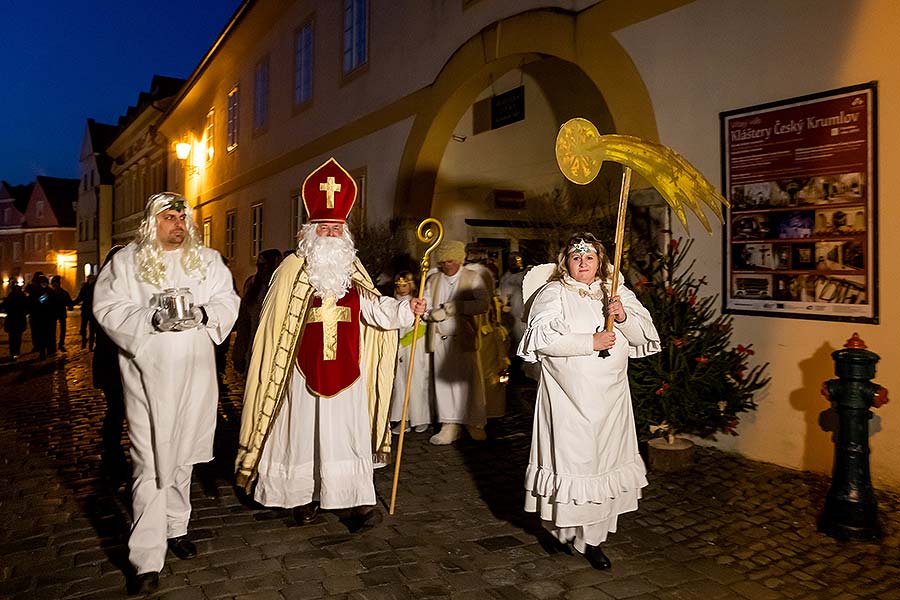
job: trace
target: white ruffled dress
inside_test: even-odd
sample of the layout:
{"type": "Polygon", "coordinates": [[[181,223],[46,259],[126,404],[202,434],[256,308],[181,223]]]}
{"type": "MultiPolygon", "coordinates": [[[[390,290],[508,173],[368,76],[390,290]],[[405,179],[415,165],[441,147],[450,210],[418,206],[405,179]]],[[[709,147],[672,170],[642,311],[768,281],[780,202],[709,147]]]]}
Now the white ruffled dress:
{"type": "Polygon", "coordinates": [[[546,528],[563,543],[571,542],[583,554],[586,545],[599,545],[616,529],[618,515],[636,510],[643,486],[647,485],[645,466],[639,454],[627,374],[628,359],[649,355],[660,350],[659,337],[650,315],[630,290],[620,285],[618,291],[627,315],[625,322],[615,325],[616,342],[608,357],[602,359],[593,348],[592,334],[605,323],[604,311],[599,281],[587,286],[568,277],[561,281],[550,281],[536,294],[527,319],[527,328],[517,352],[526,362],[541,362],[529,464],[526,473],[526,511],[539,513],[546,528]]]}

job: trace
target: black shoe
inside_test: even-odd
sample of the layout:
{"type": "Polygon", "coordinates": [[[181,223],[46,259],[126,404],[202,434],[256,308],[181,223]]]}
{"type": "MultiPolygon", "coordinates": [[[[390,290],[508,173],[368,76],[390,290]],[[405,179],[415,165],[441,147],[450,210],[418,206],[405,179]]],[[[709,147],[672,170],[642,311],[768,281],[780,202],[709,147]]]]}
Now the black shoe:
{"type": "Polygon", "coordinates": [[[156,591],[159,586],[159,572],[147,572],[135,576],[128,581],[127,586],[127,592],[129,595],[150,594],[156,591]]]}
{"type": "Polygon", "coordinates": [[[182,536],[168,539],[168,547],[177,558],[184,560],[194,558],[197,554],[196,546],[185,536],[182,536]]]}
{"type": "Polygon", "coordinates": [[[293,508],[293,515],[297,524],[302,526],[311,524],[317,519],[319,508],[319,503],[315,502],[311,502],[311,503],[293,508]]]}
{"type": "Polygon", "coordinates": [[[598,570],[605,570],[611,568],[611,562],[610,560],[601,549],[599,545],[595,546],[587,545],[584,555],[592,567],[598,570]]]}
{"type": "Polygon", "coordinates": [[[378,508],[369,506],[359,506],[351,509],[350,517],[347,522],[347,526],[351,533],[358,533],[372,528],[379,524],[383,521],[383,514],[378,508]]]}

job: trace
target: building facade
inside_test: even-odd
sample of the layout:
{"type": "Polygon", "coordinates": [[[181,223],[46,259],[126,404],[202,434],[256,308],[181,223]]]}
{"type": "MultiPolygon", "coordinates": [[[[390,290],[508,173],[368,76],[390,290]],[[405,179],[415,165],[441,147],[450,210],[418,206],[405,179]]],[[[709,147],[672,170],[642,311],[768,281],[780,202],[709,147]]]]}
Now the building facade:
{"type": "Polygon", "coordinates": [[[71,291],[76,288],[77,274],[76,226],[76,210],[79,180],[38,176],[33,187],[24,215],[23,234],[23,255],[22,276],[27,284],[36,272],[40,272],[47,276],[61,275],[63,287],[71,291]]]}
{"type": "Polygon", "coordinates": [[[2,296],[6,295],[9,285],[22,285],[24,256],[23,252],[24,244],[24,232],[25,212],[34,184],[17,186],[11,185],[4,181],[0,181],[0,276],[2,276],[2,296]]]}
{"type": "MultiPolygon", "coordinates": [[[[228,257],[239,282],[250,273],[259,249],[292,247],[303,212],[296,193],[306,175],[332,155],[357,178],[363,195],[351,218],[358,233],[389,226],[389,240],[402,240],[418,254],[410,232],[425,215],[442,219],[448,237],[508,250],[552,240],[540,220],[555,208],[541,201],[564,196],[569,191],[556,169],[553,146],[559,125],[575,115],[591,119],[602,133],[623,133],[672,146],[714,183],[721,183],[720,112],[877,80],[881,107],[893,107],[900,74],[883,58],[899,45],[900,7],[890,0],[800,0],[788,4],[775,0],[530,1],[376,2],[361,0],[279,2],[260,0],[245,2],[165,113],[158,127],[167,140],[168,182],[192,201],[208,243],[228,257]],[[828,43],[798,51],[797,39],[818,40],[828,30],[828,43]],[[176,158],[176,142],[189,149],[184,159],[176,158]]],[[[857,330],[887,366],[900,359],[893,335],[900,317],[896,306],[883,301],[879,323],[857,324],[736,315],[734,343],[752,344],[759,362],[769,362],[772,381],[757,398],[759,409],[742,420],[736,436],[714,442],[723,448],[790,467],[828,471],[832,460],[831,434],[820,427],[819,415],[829,407],[819,394],[821,382],[834,375],[830,354],[857,330]]],[[[880,408],[872,423],[872,473],[876,483],[900,488],[900,411],[894,403],[880,408]]],[[[894,189],[900,175],[888,168],[900,156],[897,111],[884,108],[879,116],[878,157],[879,189],[894,189]]],[[[711,282],[708,294],[722,293],[722,232],[697,236],[695,273],[711,282]]],[[[881,298],[893,298],[900,281],[894,263],[882,259],[877,276],[881,298]]],[[[613,164],[591,192],[599,208],[618,193],[613,164]]],[[[877,207],[880,223],[897,223],[896,206],[886,201],[877,207]]],[[[888,258],[899,242],[887,234],[878,239],[878,252],[888,258]]],[[[885,369],[878,378],[883,386],[898,388],[896,369],[885,369]]],[[[644,182],[634,181],[635,194],[643,194],[644,182]]]]}
{"type": "Polygon", "coordinates": [[[105,150],[118,131],[116,126],[96,122],[88,118],[82,143],[80,157],[80,179],[76,220],[77,221],[78,283],[82,283],[88,275],[96,275],[104,257],[111,247],[113,195],[113,182],[111,170],[111,161],[105,150]]]}

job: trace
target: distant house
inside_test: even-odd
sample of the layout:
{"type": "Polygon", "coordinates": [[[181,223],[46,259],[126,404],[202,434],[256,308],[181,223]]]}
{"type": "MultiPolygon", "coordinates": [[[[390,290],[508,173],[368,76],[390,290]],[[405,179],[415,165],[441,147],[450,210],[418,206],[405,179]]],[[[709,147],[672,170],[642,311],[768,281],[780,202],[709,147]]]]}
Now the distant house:
{"type": "Polygon", "coordinates": [[[9,284],[15,284],[22,273],[23,261],[23,251],[25,211],[33,188],[33,184],[14,186],[4,181],[0,181],[0,276],[2,276],[2,292],[5,297],[9,284]]]}
{"type": "Polygon", "coordinates": [[[22,273],[27,282],[35,272],[42,272],[48,276],[58,274],[63,277],[63,286],[70,290],[75,289],[77,264],[76,247],[76,207],[78,196],[79,180],[37,176],[24,214],[23,233],[23,258],[22,273]]]}
{"type": "Polygon", "coordinates": [[[78,263],[76,281],[80,284],[88,274],[96,274],[102,261],[112,244],[111,238],[113,199],[113,180],[111,170],[111,158],[104,152],[118,131],[117,126],[100,123],[88,118],[80,152],[80,178],[76,219],[78,263]]]}

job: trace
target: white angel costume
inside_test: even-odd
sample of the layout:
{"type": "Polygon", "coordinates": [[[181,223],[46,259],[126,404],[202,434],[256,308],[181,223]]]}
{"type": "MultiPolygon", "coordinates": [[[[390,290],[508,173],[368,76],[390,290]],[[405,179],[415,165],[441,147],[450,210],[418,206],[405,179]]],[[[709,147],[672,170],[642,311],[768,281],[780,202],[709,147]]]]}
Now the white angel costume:
{"type": "MultiPolygon", "coordinates": [[[[429,358],[425,351],[425,343],[426,323],[419,323],[412,377],[410,385],[409,401],[407,419],[411,428],[426,426],[432,423],[432,414],[433,396],[431,388],[431,367],[429,358]]],[[[402,412],[411,354],[413,334],[413,326],[401,327],[394,384],[392,391],[390,421],[397,422],[402,421],[402,412]]],[[[400,302],[409,302],[412,296],[395,296],[400,302]]]]}
{"type": "Polygon", "coordinates": [[[618,515],[637,509],[642,487],[647,485],[645,466],[639,454],[627,374],[628,358],[645,356],[660,351],[659,337],[649,313],[630,290],[620,285],[618,291],[628,318],[615,326],[616,342],[604,359],[593,348],[593,333],[605,324],[602,283],[597,281],[589,286],[566,276],[561,280],[548,282],[536,293],[527,318],[527,327],[517,353],[526,362],[540,362],[540,371],[529,463],[526,474],[526,511],[539,513],[545,527],[562,543],[572,542],[577,551],[584,553],[586,545],[595,546],[605,541],[608,533],[616,531],[618,515]]]}

